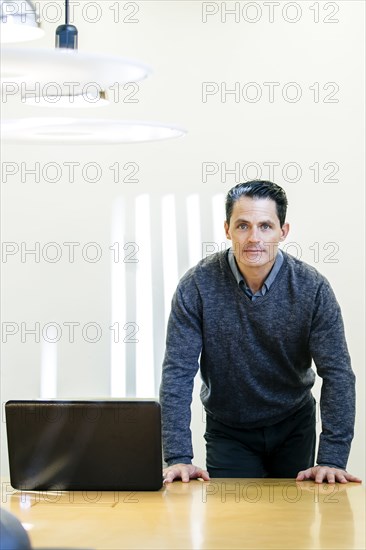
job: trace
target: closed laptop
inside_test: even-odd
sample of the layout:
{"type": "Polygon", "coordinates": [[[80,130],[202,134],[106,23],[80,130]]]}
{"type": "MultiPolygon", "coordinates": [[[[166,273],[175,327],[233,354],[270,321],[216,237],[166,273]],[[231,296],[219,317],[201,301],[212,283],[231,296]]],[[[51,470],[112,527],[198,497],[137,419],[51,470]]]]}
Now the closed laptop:
{"type": "Polygon", "coordinates": [[[153,400],[112,400],[60,400],[8,401],[5,406],[11,484],[16,490],[159,490],[162,486],[161,418],[159,403],[153,400]]]}

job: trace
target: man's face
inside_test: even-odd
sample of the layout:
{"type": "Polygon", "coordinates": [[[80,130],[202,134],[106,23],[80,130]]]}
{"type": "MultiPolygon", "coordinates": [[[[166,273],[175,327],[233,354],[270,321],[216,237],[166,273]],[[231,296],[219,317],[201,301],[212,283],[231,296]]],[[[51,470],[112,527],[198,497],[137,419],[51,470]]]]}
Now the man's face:
{"type": "Polygon", "coordinates": [[[254,199],[243,196],[234,203],[233,209],[229,224],[225,221],[225,229],[227,238],[232,241],[232,248],[239,268],[245,269],[249,267],[255,268],[273,265],[278,249],[278,243],[286,238],[289,230],[289,226],[286,222],[281,228],[276,208],[276,204],[273,200],[265,198],[261,199],[254,199]]]}

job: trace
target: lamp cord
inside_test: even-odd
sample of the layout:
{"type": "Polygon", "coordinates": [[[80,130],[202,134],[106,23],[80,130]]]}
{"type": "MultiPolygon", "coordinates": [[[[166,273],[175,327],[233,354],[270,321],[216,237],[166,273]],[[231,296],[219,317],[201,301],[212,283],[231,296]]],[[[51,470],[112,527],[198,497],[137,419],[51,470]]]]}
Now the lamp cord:
{"type": "Polygon", "coordinates": [[[68,25],[69,23],[69,0],[65,0],[65,24],[68,25]]]}

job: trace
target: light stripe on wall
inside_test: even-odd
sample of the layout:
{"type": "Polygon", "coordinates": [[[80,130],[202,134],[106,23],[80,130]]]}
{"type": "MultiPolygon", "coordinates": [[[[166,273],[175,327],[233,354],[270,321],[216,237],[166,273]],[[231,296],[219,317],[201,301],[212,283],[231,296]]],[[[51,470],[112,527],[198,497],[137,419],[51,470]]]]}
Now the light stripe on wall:
{"type": "Polygon", "coordinates": [[[187,237],[189,257],[189,264],[191,268],[193,266],[202,259],[201,229],[200,210],[200,200],[198,194],[194,194],[187,196],[186,201],[187,229],[187,237]]]}
{"type": "Polygon", "coordinates": [[[126,359],[124,339],[124,327],[126,323],[126,265],[123,259],[124,252],[123,248],[124,238],[124,205],[123,198],[120,197],[114,202],[112,214],[111,241],[111,308],[110,351],[110,395],[113,397],[126,397],[126,359]]]}
{"type": "Polygon", "coordinates": [[[225,194],[217,194],[212,197],[212,215],[213,219],[212,230],[215,247],[216,251],[226,250],[226,238],[224,229],[225,213],[224,203],[225,199],[225,194]]]}
{"type": "Polygon", "coordinates": [[[170,194],[163,197],[162,200],[162,217],[161,221],[162,225],[162,239],[163,259],[164,311],[165,326],[166,326],[170,311],[171,304],[171,300],[176,288],[178,280],[178,268],[177,245],[176,209],[174,195],[170,194]]]}
{"type": "Polygon", "coordinates": [[[154,372],[153,326],[152,271],[151,238],[150,207],[150,200],[149,195],[145,194],[136,197],[135,204],[135,232],[136,242],[139,248],[138,253],[138,262],[136,265],[136,332],[133,331],[133,324],[127,331],[126,337],[127,341],[127,346],[131,344],[136,346],[136,397],[152,397],[155,395],[154,372]]]}

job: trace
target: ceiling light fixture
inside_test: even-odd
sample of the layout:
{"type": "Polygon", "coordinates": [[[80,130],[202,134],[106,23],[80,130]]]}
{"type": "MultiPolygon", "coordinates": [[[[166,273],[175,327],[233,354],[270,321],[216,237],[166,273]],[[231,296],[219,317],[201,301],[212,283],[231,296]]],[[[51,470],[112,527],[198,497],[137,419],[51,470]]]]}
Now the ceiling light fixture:
{"type": "Polygon", "coordinates": [[[19,47],[3,47],[1,59],[1,78],[3,83],[10,84],[17,84],[31,87],[38,83],[42,86],[61,82],[78,83],[82,85],[97,81],[100,86],[110,86],[116,82],[123,83],[140,81],[152,73],[151,68],[143,64],[121,57],[63,49],[19,48],[19,47]]]}
{"type": "Polygon", "coordinates": [[[182,129],[175,126],[165,125],[159,123],[100,119],[47,118],[42,119],[36,118],[2,120],[2,137],[10,142],[41,143],[54,145],[81,144],[113,144],[136,143],[169,139],[183,136],[186,132],[182,129]]]}
{"type": "Polygon", "coordinates": [[[44,31],[41,29],[35,7],[31,0],[0,0],[0,19],[1,43],[7,43],[28,41],[40,38],[44,35],[44,31]]]}
{"type": "Polygon", "coordinates": [[[62,95],[62,90],[58,86],[54,85],[54,93],[48,91],[47,95],[30,95],[29,97],[23,96],[23,101],[26,101],[28,106],[35,105],[33,106],[68,108],[74,109],[79,108],[83,109],[91,107],[104,107],[109,105],[109,99],[106,92],[104,90],[100,90],[98,86],[89,86],[84,90],[78,93],[74,91],[71,95],[67,94],[62,95]]]}
{"type": "Polygon", "coordinates": [[[53,50],[30,48],[7,47],[3,49],[1,63],[2,96],[4,102],[10,97],[20,93],[23,103],[36,106],[76,108],[93,107],[108,105],[106,90],[111,87],[110,97],[113,101],[113,93],[118,97],[116,86],[120,84],[135,83],[144,79],[152,72],[149,67],[131,60],[118,57],[84,52],[63,48],[53,50]],[[118,83],[115,82],[118,74],[118,83]]]}
{"type": "MultiPolygon", "coordinates": [[[[20,95],[23,101],[29,105],[75,107],[101,106],[108,103],[106,92],[108,88],[116,92],[116,85],[132,85],[146,77],[152,71],[145,66],[122,58],[103,55],[77,52],[78,32],[76,27],[69,22],[69,0],[65,0],[65,23],[56,29],[56,49],[52,50],[9,48],[3,49],[1,69],[3,102],[8,100],[3,96],[20,95]]],[[[101,119],[91,119],[32,118],[28,119],[3,119],[2,136],[9,141],[55,144],[130,143],[152,141],[179,137],[187,133],[183,129],[170,125],[156,123],[101,119]]]]}
{"type": "Polygon", "coordinates": [[[109,101],[107,89],[112,86],[139,81],[145,78],[151,73],[151,69],[139,63],[118,57],[78,52],[78,29],[69,23],[69,0],[65,1],[65,23],[56,28],[56,50],[7,48],[3,51],[1,67],[2,93],[9,95],[21,94],[22,102],[32,106],[51,107],[78,108],[99,107],[108,105],[109,101]]]}
{"type": "Polygon", "coordinates": [[[56,37],[55,44],[56,48],[64,48],[78,50],[78,31],[76,26],[70,24],[69,19],[69,0],[65,0],[65,24],[59,26],[56,30],[56,37]]]}
{"type": "MultiPolygon", "coordinates": [[[[51,93],[44,93],[26,98],[23,94],[22,99],[30,105],[45,107],[84,108],[106,106],[109,102],[106,91],[103,89],[97,90],[94,85],[93,91],[81,89],[80,82],[78,86],[71,92],[60,85],[55,91],[55,86],[51,93]]],[[[69,50],[76,52],[78,49],[78,28],[74,25],[70,24],[69,13],[69,0],[65,0],[65,23],[56,28],[55,45],[56,49],[69,50]]]]}

